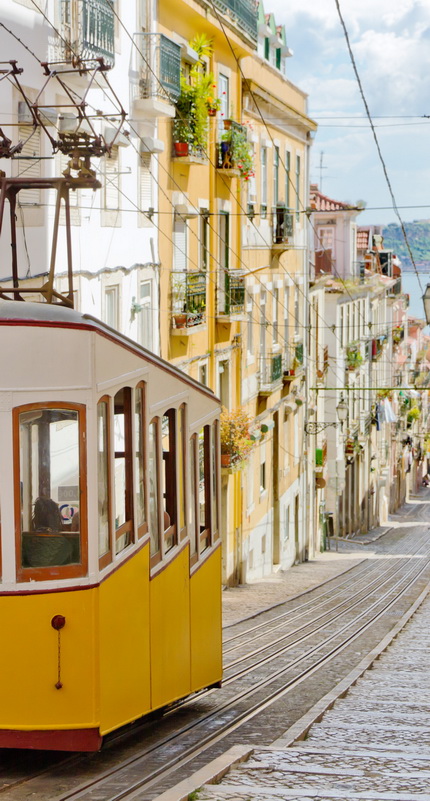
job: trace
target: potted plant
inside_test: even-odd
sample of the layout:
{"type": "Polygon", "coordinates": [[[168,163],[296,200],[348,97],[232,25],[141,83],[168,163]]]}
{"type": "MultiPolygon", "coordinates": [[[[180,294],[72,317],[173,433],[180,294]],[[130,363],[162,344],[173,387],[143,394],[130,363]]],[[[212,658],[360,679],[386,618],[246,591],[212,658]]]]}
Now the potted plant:
{"type": "Polygon", "coordinates": [[[417,406],[413,406],[409,411],[407,415],[407,427],[411,427],[414,421],[419,419],[421,415],[421,411],[420,410],[417,406]]]}
{"type": "Polygon", "coordinates": [[[173,126],[173,139],[176,155],[188,155],[190,151],[200,155],[206,150],[208,134],[208,115],[215,114],[220,106],[220,100],[215,97],[216,86],[213,74],[205,72],[206,65],[204,58],[212,53],[212,41],[203,33],[193,38],[189,44],[199,54],[199,60],[193,66],[187,75],[181,73],[181,92],[176,104],[176,115],[173,126]],[[179,150],[177,145],[183,145],[179,150]]]}
{"type": "Polygon", "coordinates": [[[221,461],[223,467],[238,466],[244,461],[251,451],[253,443],[250,429],[251,417],[243,408],[239,407],[229,412],[227,409],[223,408],[220,419],[221,461]]]}
{"type": "Polygon", "coordinates": [[[247,131],[245,127],[236,123],[232,124],[232,120],[224,120],[224,128],[228,122],[230,127],[221,135],[221,167],[225,169],[234,168],[239,169],[241,178],[247,181],[254,175],[254,168],[252,144],[248,140],[247,131]]]}

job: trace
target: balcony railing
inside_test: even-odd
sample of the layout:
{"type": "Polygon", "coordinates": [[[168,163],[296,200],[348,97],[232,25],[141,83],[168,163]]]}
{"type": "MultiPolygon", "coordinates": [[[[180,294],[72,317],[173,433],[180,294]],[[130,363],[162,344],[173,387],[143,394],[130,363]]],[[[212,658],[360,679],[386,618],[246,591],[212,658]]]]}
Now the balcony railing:
{"type": "Polygon", "coordinates": [[[245,307],[245,274],[241,271],[226,270],[224,278],[224,292],[220,292],[218,298],[218,315],[232,316],[244,313],[245,307]]]}
{"type": "Polygon", "coordinates": [[[155,98],[175,104],[180,94],[181,46],[162,34],[156,33],[135,33],[134,40],[137,47],[133,48],[135,60],[133,72],[136,77],[137,86],[134,91],[134,99],[144,99],[155,98]]]}
{"type": "Polygon", "coordinates": [[[214,0],[214,4],[225,16],[230,17],[237,27],[245,32],[253,41],[257,41],[258,4],[252,0],[214,0]]]}
{"type": "Polygon", "coordinates": [[[265,392],[269,393],[275,389],[277,385],[281,385],[283,373],[283,357],[282,353],[278,353],[266,356],[260,356],[259,383],[259,391],[265,393],[265,392]]]}
{"type": "Polygon", "coordinates": [[[60,57],[68,60],[77,55],[84,59],[94,59],[103,57],[108,64],[113,66],[115,49],[115,19],[112,4],[107,0],[60,0],[60,31],[62,39],[60,45],[60,57]]]}
{"type": "Polygon", "coordinates": [[[206,322],[206,272],[200,272],[178,273],[172,272],[172,319],[174,328],[189,328],[206,322]]]}
{"type": "Polygon", "coordinates": [[[284,244],[292,240],[294,230],[294,215],[292,211],[284,207],[279,206],[272,210],[272,240],[274,245],[284,244]]]}

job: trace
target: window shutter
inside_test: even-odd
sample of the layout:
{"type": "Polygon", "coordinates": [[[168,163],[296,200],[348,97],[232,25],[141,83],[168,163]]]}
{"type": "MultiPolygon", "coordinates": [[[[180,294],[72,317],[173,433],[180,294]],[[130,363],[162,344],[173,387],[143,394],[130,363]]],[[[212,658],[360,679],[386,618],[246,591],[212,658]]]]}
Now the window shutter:
{"type": "Polygon", "coordinates": [[[142,153],[140,159],[140,211],[148,211],[151,206],[152,208],[152,179],[150,171],[151,165],[151,153],[142,153]]]}
{"type": "Polygon", "coordinates": [[[175,271],[185,272],[187,267],[187,226],[185,222],[175,222],[173,233],[174,253],[174,263],[173,267],[175,271]]]}
{"type": "MultiPolygon", "coordinates": [[[[18,161],[19,174],[28,178],[40,177],[41,173],[41,162],[36,159],[40,156],[41,142],[40,128],[35,129],[29,140],[25,141],[33,130],[33,126],[20,125],[18,132],[19,140],[25,142],[22,149],[20,156],[30,158],[34,158],[34,160],[28,160],[18,161]]],[[[40,189],[22,189],[18,195],[18,199],[21,204],[40,204],[40,189]]]]}

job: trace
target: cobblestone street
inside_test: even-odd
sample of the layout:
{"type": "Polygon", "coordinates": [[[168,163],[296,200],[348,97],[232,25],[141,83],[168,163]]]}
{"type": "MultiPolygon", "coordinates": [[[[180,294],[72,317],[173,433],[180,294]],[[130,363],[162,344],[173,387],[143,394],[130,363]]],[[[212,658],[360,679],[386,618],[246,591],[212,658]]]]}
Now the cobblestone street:
{"type": "MultiPolygon", "coordinates": [[[[429,663],[430,599],[428,595],[400,634],[353,686],[344,692],[339,684],[338,701],[322,716],[313,715],[321,721],[313,724],[301,740],[291,743],[293,728],[269,747],[254,748],[249,759],[231,770],[218,784],[205,785],[197,794],[199,801],[265,801],[272,799],[328,801],[332,799],[370,801],[411,801],[416,798],[425,801],[430,798],[430,731],[428,717],[430,698],[430,667],[429,663]]],[[[399,524],[404,526],[409,512],[407,508],[399,524]]],[[[427,509],[423,507],[418,511],[422,519],[427,516],[427,509]]]]}

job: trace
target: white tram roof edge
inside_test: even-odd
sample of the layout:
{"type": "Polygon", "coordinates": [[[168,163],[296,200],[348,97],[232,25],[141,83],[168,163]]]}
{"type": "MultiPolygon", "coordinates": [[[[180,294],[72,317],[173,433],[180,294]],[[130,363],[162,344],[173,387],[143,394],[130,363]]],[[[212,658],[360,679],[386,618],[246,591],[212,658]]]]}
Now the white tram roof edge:
{"type": "Polygon", "coordinates": [[[32,322],[36,324],[58,324],[65,327],[68,325],[90,327],[102,334],[108,335],[110,338],[142,355],[149,361],[164,368],[212,399],[220,402],[211,389],[205,386],[186,374],[177,367],[148,350],[135,341],[117,331],[91,315],[85,314],[58,304],[50,304],[42,302],[16,301],[0,299],[0,326],[2,322],[19,324],[23,323],[28,324],[32,322]]]}

